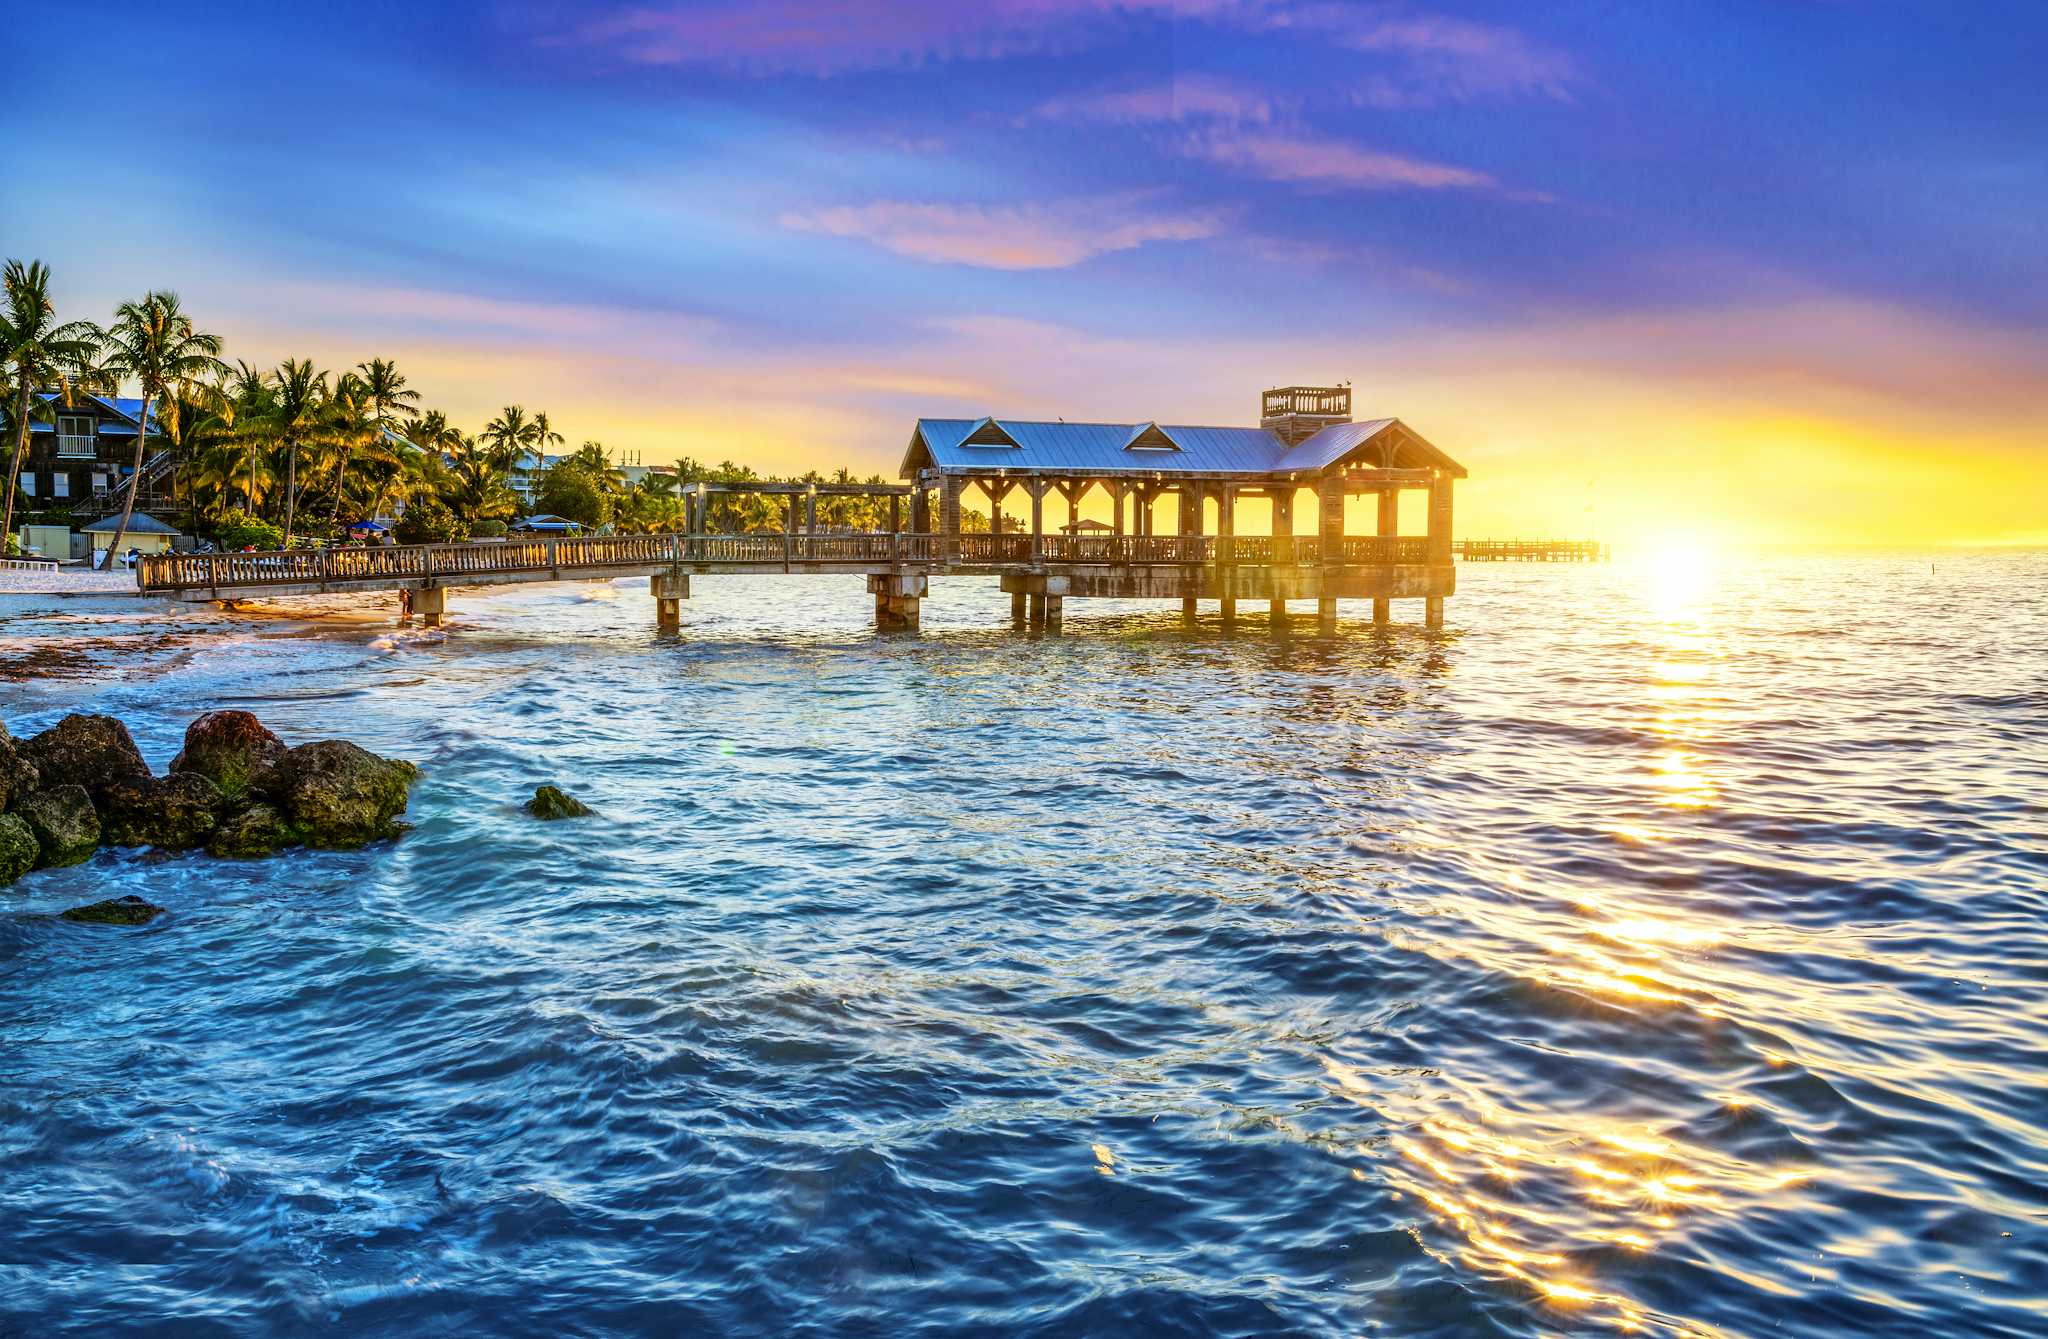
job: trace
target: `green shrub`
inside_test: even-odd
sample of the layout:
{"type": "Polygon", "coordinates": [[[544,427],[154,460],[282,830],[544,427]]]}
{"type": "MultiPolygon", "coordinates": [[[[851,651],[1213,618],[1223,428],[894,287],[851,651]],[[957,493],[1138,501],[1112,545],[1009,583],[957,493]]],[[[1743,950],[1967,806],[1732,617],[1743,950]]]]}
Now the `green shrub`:
{"type": "Polygon", "coordinates": [[[239,510],[231,510],[224,514],[213,526],[213,538],[220,549],[232,551],[250,547],[265,550],[282,548],[283,533],[280,527],[259,518],[251,517],[239,510]]]}
{"type": "Polygon", "coordinates": [[[535,512],[559,515],[588,529],[602,525],[609,519],[611,506],[600,479],[579,461],[572,459],[560,463],[546,471],[535,505],[535,512]]]}
{"type": "Polygon", "coordinates": [[[469,534],[472,539],[504,537],[507,533],[507,524],[501,520],[485,519],[473,523],[470,527],[469,534]]]}
{"type": "Polygon", "coordinates": [[[399,542],[409,544],[451,543],[466,539],[468,530],[449,508],[437,498],[423,497],[411,502],[395,525],[394,532],[399,542]]]}

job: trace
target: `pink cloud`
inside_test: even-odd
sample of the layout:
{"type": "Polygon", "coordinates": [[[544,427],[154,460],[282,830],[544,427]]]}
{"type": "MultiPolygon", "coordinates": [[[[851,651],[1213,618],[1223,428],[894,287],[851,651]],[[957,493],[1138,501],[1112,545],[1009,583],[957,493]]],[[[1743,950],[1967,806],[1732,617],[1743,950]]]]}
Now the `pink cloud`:
{"type": "Polygon", "coordinates": [[[906,201],[879,201],[859,206],[837,206],[784,213],[778,222],[794,231],[865,240],[897,254],[922,261],[1009,270],[1066,268],[1102,254],[1133,249],[1149,242],[1195,240],[1216,234],[1222,221],[1213,214],[1157,215],[1131,211],[1128,201],[1071,203],[1063,206],[985,206],[906,201]]]}
{"type": "Polygon", "coordinates": [[[1078,47],[1086,36],[1074,28],[1077,22],[1154,14],[1168,18],[1264,11],[1265,0],[982,0],[720,0],[714,3],[640,5],[583,23],[553,44],[597,47],[631,62],[650,64],[721,64],[768,72],[823,74],[915,64],[930,60],[987,59],[1078,47]]]}
{"type": "Polygon", "coordinates": [[[1165,83],[1139,88],[1064,96],[1045,101],[1031,115],[1030,120],[1079,123],[1141,124],[1202,119],[1237,124],[1267,124],[1275,118],[1274,102],[1267,96],[1212,76],[1196,75],[1177,76],[1165,83]]]}
{"type": "Polygon", "coordinates": [[[1561,99],[1569,98],[1568,84],[1577,77],[1576,67],[1568,56],[1536,43],[1514,29],[1452,18],[1420,15],[1385,19],[1368,27],[1344,33],[1341,42],[1360,51],[1397,53],[1409,63],[1406,79],[1373,81],[1362,93],[1366,101],[1425,101],[1440,98],[1462,100],[1534,93],[1561,99]]]}
{"type": "Polygon", "coordinates": [[[1491,189],[1498,185],[1488,173],[1361,148],[1341,141],[1268,133],[1231,136],[1210,136],[1196,141],[1189,147],[1199,156],[1272,181],[1355,189],[1491,189]]]}

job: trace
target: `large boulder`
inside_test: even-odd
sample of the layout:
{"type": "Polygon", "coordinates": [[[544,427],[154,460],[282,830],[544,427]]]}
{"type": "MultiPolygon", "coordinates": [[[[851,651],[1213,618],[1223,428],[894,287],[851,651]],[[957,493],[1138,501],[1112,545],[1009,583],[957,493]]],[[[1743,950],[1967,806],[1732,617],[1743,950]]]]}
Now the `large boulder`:
{"type": "Polygon", "coordinates": [[[0,885],[10,884],[37,865],[39,846],[30,828],[17,814],[0,814],[0,885]]]}
{"type": "Polygon", "coordinates": [[[21,742],[13,739],[6,729],[4,722],[0,722],[0,812],[5,812],[23,797],[37,790],[41,785],[39,771],[26,755],[21,742]]]}
{"type": "Polygon", "coordinates": [[[224,820],[207,844],[207,851],[216,857],[237,858],[255,858],[268,856],[301,840],[298,830],[272,804],[256,803],[247,809],[224,820]]]}
{"type": "Polygon", "coordinates": [[[278,762],[278,787],[283,814],[302,831],[308,845],[351,849],[378,838],[397,835],[396,816],[406,808],[408,787],[418,771],[410,762],[383,759],[347,741],[328,740],[289,749],[278,762]]]}
{"type": "Polygon", "coordinates": [[[90,797],[82,786],[66,785],[36,792],[17,802],[14,812],[28,827],[40,847],[38,868],[74,864],[91,857],[101,836],[101,824],[90,797]]]}
{"type": "Polygon", "coordinates": [[[276,782],[276,766],[287,746],[251,713],[237,709],[206,713],[189,724],[182,750],[171,763],[171,772],[192,771],[213,780],[225,799],[234,803],[250,795],[270,795],[276,782]]]}
{"type": "Polygon", "coordinates": [[[146,923],[165,910],[133,894],[68,909],[60,913],[60,917],[68,921],[93,924],[138,925],[146,923]]]}
{"type": "Polygon", "coordinates": [[[223,802],[218,788],[206,777],[194,772],[174,772],[163,778],[144,776],[111,784],[101,790],[98,801],[104,841],[114,845],[145,845],[178,851],[203,846],[218,827],[223,802]]]}
{"type": "Polygon", "coordinates": [[[525,806],[526,812],[533,817],[546,820],[590,816],[594,811],[577,799],[554,785],[544,784],[536,788],[533,798],[525,806]]]}
{"type": "Polygon", "coordinates": [[[110,785],[133,783],[151,772],[123,723],[110,716],[73,714],[18,746],[37,771],[43,788],[71,785],[81,786],[97,800],[110,785]]]}

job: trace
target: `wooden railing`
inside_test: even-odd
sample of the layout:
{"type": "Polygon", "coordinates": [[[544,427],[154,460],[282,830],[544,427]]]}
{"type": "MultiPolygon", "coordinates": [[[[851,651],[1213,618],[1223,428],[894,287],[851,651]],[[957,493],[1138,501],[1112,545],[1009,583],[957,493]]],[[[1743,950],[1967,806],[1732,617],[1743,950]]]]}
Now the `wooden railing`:
{"type": "MultiPolygon", "coordinates": [[[[668,565],[780,568],[813,564],[878,565],[959,563],[965,565],[1029,565],[1035,560],[1032,535],[962,535],[954,538],[928,533],[759,533],[684,534],[517,539],[488,543],[394,546],[213,554],[175,553],[140,557],[137,584],[143,592],[355,583],[461,582],[469,577],[668,565]]],[[[1046,564],[1143,565],[1314,563],[1322,561],[1324,543],[1316,536],[1046,536],[1036,540],[1037,560],[1046,564]]],[[[1428,562],[1428,540],[1409,537],[1345,537],[1339,560],[1345,564],[1420,564],[1428,562]]]]}
{"type": "Polygon", "coordinates": [[[1540,540],[1536,541],[1471,539],[1454,541],[1451,547],[1457,556],[1468,561],[1593,562],[1606,560],[1611,554],[1606,546],[1597,541],[1540,540]]]}

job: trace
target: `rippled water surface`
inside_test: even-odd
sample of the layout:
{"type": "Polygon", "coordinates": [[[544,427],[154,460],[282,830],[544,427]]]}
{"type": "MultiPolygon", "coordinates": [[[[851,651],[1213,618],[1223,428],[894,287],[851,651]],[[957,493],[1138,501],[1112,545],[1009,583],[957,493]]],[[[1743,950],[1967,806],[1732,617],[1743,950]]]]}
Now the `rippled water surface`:
{"type": "Polygon", "coordinates": [[[16,735],[77,709],[120,714],[159,768],[202,709],[248,707],[292,741],[339,735],[422,764],[407,837],[369,850],[242,862],[116,852],[0,890],[0,1334],[226,1334],[1720,1334],[2041,1335],[2048,1319],[2048,557],[1901,554],[1682,565],[1467,568],[1445,633],[1359,624],[1183,628],[1158,606],[1072,603],[1063,637],[1016,634],[988,583],[939,582],[921,636],[877,637],[857,579],[700,579],[680,638],[657,637],[643,588],[556,586],[458,594],[446,638],[370,625],[145,613],[123,602],[0,596],[0,702],[16,735]],[[77,901],[132,891],[171,908],[141,931],[54,920],[77,901]],[[600,818],[544,826],[516,806],[546,779],[586,797],[600,818]]]}

